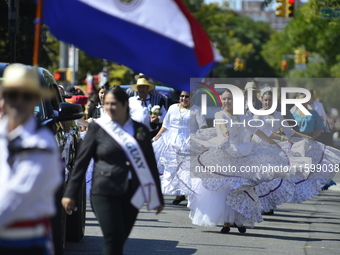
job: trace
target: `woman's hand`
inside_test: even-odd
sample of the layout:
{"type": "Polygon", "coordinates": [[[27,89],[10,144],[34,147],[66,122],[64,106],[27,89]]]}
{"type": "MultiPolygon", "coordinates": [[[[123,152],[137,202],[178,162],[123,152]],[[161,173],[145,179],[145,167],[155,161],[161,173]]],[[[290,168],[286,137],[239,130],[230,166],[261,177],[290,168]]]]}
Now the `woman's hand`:
{"type": "Polygon", "coordinates": [[[165,208],[163,207],[165,206],[161,205],[157,207],[156,210],[156,215],[157,215],[165,208]]]}
{"type": "Polygon", "coordinates": [[[158,116],[154,115],[150,117],[150,122],[158,124],[159,122],[160,121],[158,116]]]}
{"type": "Polygon", "coordinates": [[[161,134],[157,134],[152,140],[157,141],[161,136],[161,134]]]}
{"type": "Polygon", "coordinates": [[[72,210],[76,211],[77,208],[75,206],[75,200],[70,198],[64,197],[63,196],[61,203],[67,214],[70,215],[72,214],[72,210]]]}
{"type": "Polygon", "coordinates": [[[225,138],[229,133],[229,130],[223,130],[222,132],[224,133],[222,133],[225,138]]]}
{"type": "Polygon", "coordinates": [[[284,141],[287,141],[292,144],[294,143],[290,138],[286,137],[284,137],[284,141]]]}

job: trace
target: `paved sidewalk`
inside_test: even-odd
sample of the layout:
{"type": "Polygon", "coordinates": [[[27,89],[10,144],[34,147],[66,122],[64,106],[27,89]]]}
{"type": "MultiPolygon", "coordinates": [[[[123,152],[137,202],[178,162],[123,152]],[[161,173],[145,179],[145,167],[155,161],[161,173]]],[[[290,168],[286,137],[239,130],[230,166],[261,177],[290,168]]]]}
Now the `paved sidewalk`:
{"type": "MultiPolygon", "coordinates": [[[[314,198],[301,204],[286,203],[278,207],[273,216],[264,216],[265,221],[255,225],[255,229],[247,229],[247,234],[239,234],[236,228],[232,228],[230,234],[223,234],[219,232],[222,226],[211,228],[192,225],[188,216],[189,212],[185,202],[177,206],[170,204],[174,197],[166,196],[166,207],[163,213],[157,216],[152,212],[142,209],[139,215],[135,226],[125,247],[125,254],[132,255],[172,254],[177,255],[202,254],[206,255],[213,254],[240,254],[244,255],[257,254],[265,255],[279,254],[330,255],[340,254],[340,174],[337,174],[334,180],[339,184],[332,187],[328,191],[324,191],[314,198]]],[[[81,243],[67,243],[65,255],[100,255],[103,242],[98,224],[88,206],[86,235],[81,243]]]]}

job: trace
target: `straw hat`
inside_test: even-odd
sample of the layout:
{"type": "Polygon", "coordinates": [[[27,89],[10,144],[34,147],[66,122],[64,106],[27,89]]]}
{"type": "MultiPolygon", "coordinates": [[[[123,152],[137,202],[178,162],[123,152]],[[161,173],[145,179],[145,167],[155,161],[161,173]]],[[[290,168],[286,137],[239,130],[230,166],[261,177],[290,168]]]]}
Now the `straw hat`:
{"type": "Polygon", "coordinates": [[[258,91],[258,90],[254,82],[247,82],[247,84],[246,84],[244,89],[246,89],[244,90],[250,89],[258,91]]]}
{"type": "Polygon", "coordinates": [[[148,90],[149,92],[154,90],[155,88],[156,87],[152,84],[148,83],[148,81],[144,78],[140,78],[137,80],[137,84],[131,85],[131,90],[135,91],[139,91],[137,90],[137,86],[144,85],[149,86],[149,90],[148,90]]]}
{"type": "Polygon", "coordinates": [[[45,88],[40,87],[40,83],[38,70],[37,66],[32,68],[28,66],[21,64],[15,63],[17,64],[11,64],[6,67],[3,74],[2,84],[1,88],[2,92],[17,90],[30,93],[37,95],[42,98],[49,98],[53,96],[53,92],[45,88]]]}

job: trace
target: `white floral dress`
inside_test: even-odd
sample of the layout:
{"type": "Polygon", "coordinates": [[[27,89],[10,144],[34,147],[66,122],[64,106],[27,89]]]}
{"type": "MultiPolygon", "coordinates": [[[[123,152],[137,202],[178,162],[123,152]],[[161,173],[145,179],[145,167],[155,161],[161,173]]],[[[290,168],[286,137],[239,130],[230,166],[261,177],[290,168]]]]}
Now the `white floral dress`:
{"type": "MultiPolygon", "coordinates": [[[[300,203],[309,199],[317,195],[325,184],[329,182],[335,171],[324,174],[315,172],[308,175],[307,179],[296,178],[284,179],[275,179],[269,182],[264,182],[256,186],[256,190],[260,200],[262,212],[267,212],[272,209],[276,209],[276,206],[288,201],[296,203],[300,203]]],[[[275,111],[272,115],[260,116],[255,115],[253,119],[258,119],[262,120],[264,124],[261,129],[266,135],[270,136],[274,132],[278,132],[281,128],[287,137],[289,137],[297,143],[294,147],[296,151],[304,152],[299,156],[310,157],[312,160],[312,167],[316,166],[317,168],[321,163],[324,167],[329,167],[332,163],[326,159],[328,154],[333,154],[332,149],[314,141],[310,141],[299,138],[291,138],[296,133],[292,128],[284,126],[280,123],[284,120],[279,112],[275,111]],[[297,150],[296,147],[302,144],[308,148],[308,150],[302,149],[297,150]],[[278,120],[280,121],[274,121],[274,119],[278,120]]],[[[251,141],[258,142],[263,142],[258,136],[254,135],[251,141]]],[[[284,148],[290,149],[287,143],[284,148]]]]}
{"type": "Polygon", "coordinates": [[[179,104],[174,104],[170,106],[161,126],[167,129],[157,141],[153,142],[153,146],[159,171],[161,178],[162,190],[163,194],[174,195],[179,195],[190,194],[192,189],[191,187],[193,184],[191,180],[189,171],[181,171],[177,161],[177,153],[188,139],[191,133],[195,133],[200,128],[207,125],[205,119],[201,114],[200,108],[194,105],[187,109],[179,107],[179,104]]]}
{"type": "MultiPolygon", "coordinates": [[[[263,143],[254,143],[250,142],[250,136],[257,132],[257,128],[251,127],[247,124],[249,120],[247,116],[229,117],[226,112],[222,111],[215,114],[215,119],[225,120],[229,134],[225,138],[219,128],[215,131],[210,129],[202,131],[191,137],[190,141],[184,146],[178,159],[179,163],[182,168],[191,169],[192,175],[200,178],[201,182],[193,194],[189,198],[189,206],[191,209],[190,217],[194,224],[212,226],[225,222],[235,223],[239,226],[241,225],[252,226],[254,222],[259,222],[263,220],[261,214],[261,209],[258,195],[255,188],[258,184],[278,178],[286,179],[300,177],[302,180],[308,178],[309,172],[304,169],[304,171],[294,171],[294,168],[288,168],[293,165],[293,158],[301,160],[308,160],[305,154],[310,152],[308,145],[303,142],[297,143],[292,146],[287,142],[280,142],[281,149],[274,145],[263,143]],[[287,167],[286,171],[258,172],[240,172],[241,169],[251,169],[256,167],[264,169],[263,166],[272,167],[287,167]],[[234,171],[227,171],[228,168],[224,168],[225,171],[216,172],[204,171],[208,166],[218,168],[218,166],[223,167],[232,166],[234,171]]],[[[333,155],[332,159],[333,163],[337,156],[333,155]]],[[[316,142],[314,146],[320,146],[316,142]]]]}

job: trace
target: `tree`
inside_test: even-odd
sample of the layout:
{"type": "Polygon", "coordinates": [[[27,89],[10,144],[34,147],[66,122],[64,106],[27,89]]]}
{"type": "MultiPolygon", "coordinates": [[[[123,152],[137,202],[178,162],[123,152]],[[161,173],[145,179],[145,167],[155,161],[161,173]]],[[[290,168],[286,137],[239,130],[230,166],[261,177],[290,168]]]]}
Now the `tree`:
{"type": "MultiPolygon", "coordinates": [[[[340,23],[340,19],[324,19],[320,17],[320,8],[328,6],[335,7],[339,7],[340,6],[339,2],[329,0],[321,2],[316,0],[310,0],[307,4],[303,5],[300,9],[296,10],[295,18],[290,21],[283,32],[273,34],[271,38],[263,48],[262,55],[265,58],[269,65],[279,71],[282,55],[290,55],[294,54],[294,50],[302,46],[303,46],[308,53],[321,61],[325,63],[308,63],[306,72],[300,71],[292,70],[292,74],[288,74],[288,77],[340,77],[335,75],[339,75],[339,72],[336,71],[336,67],[332,68],[333,65],[337,65],[339,61],[340,51],[338,44],[340,37],[338,30],[340,23]],[[326,70],[333,70],[332,73],[326,70]]],[[[291,60],[288,64],[290,68],[294,68],[294,64],[291,60]]]]}
{"type": "Polygon", "coordinates": [[[196,8],[189,3],[191,1],[187,0],[185,2],[190,8],[193,14],[207,33],[213,43],[219,50],[224,59],[221,63],[217,64],[214,70],[213,75],[216,77],[238,77],[261,76],[273,76],[275,73],[272,67],[267,64],[261,54],[262,45],[267,42],[270,38],[272,31],[267,23],[255,22],[251,19],[237,14],[230,10],[226,3],[221,6],[214,4],[200,4],[200,8],[196,8]],[[246,69],[242,72],[235,72],[232,67],[236,58],[240,58],[244,60],[246,64],[246,69]]]}

